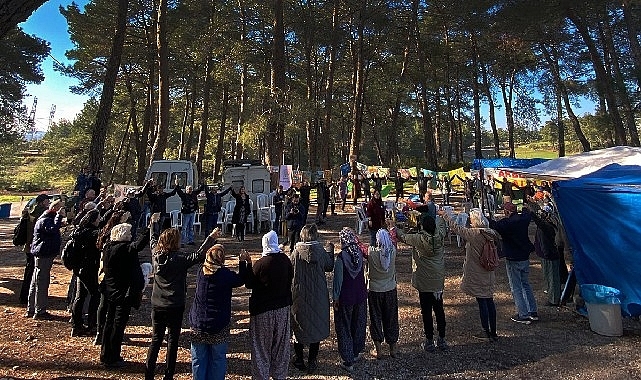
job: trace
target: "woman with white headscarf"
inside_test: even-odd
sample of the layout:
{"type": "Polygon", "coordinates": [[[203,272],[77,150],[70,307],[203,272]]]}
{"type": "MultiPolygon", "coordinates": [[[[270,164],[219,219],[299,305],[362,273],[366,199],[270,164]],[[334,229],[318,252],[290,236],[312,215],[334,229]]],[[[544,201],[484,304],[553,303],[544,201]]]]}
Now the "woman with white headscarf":
{"type": "Polygon", "coordinates": [[[396,357],[396,345],[399,335],[398,310],[398,301],[396,283],[396,271],[395,267],[396,249],[387,230],[380,228],[376,234],[376,246],[370,246],[368,250],[367,266],[368,292],[368,300],[370,323],[369,330],[376,349],[371,354],[378,359],[384,358],[381,345],[384,340],[390,346],[390,357],[396,357]]]}
{"type": "Polygon", "coordinates": [[[240,272],[248,289],[253,289],[249,301],[252,375],[253,379],[283,379],[287,378],[290,358],[290,311],[292,303],[292,295],[291,290],[293,275],[293,266],[288,256],[283,253],[278,243],[278,235],[272,230],[262,237],[262,256],[253,266],[249,256],[244,257],[240,264],[240,272]]]}
{"type": "Polygon", "coordinates": [[[342,367],[348,371],[352,371],[354,361],[358,360],[359,354],[365,349],[365,336],[367,317],[366,305],[367,299],[367,290],[365,282],[363,252],[360,247],[358,239],[352,229],[345,227],[339,233],[341,245],[341,251],[336,258],[334,267],[333,298],[335,325],[339,353],[342,360],[342,367]]]}

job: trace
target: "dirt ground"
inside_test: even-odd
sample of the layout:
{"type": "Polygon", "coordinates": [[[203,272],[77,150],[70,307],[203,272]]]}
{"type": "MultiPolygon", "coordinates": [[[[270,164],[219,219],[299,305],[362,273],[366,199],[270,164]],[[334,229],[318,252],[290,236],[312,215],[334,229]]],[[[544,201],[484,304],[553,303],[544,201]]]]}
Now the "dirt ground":
{"type": "MultiPolygon", "coordinates": [[[[590,330],[588,319],[572,311],[572,307],[546,307],[540,262],[532,256],[531,281],[539,306],[540,322],[522,325],[509,320],[515,309],[509,290],[504,265],[497,269],[497,291],[495,295],[499,341],[492,343],[476,340],[472,336],[480,331],[477,305],[474,299],[463,294],[459,288],[464,252],[453,239],[446,244],[447,277],[444,297],[447,327],[447,339],[451,346],[447,352],[423,353],[419,347],[424,338],[417,293],[410,285],[411,263],[409,247],[400,244],[397,262],[400,329],[399,356],[376,361],[368,352],[373,346],[368,337],[364,360],[357,362],[351,374],[341,369],[333,325],[331,336],[321,344],[318,372],[311,377],[290,366],[289,378],[346,379],[403,379],[426,378],[451,379],[641,379],[641,323],[633,320],[624,319],[624,336],[615,338],[597,335],[590,330]]],[[[65,301],[70,274],[57,259],[52,270],[50,293],[50,310],[56,318],[50,321],[37,321],[23,317],[26,308],[18,304],[18,294],[22,279],[24,256],[11,242],[11,234],[17,221],[16,217],[9,219],[0,219],[0,327],[0,379],[141,379],[151,332],[150,321],[149,288],[141,308],[133,312],[126,333],[127,340],[123,346],[123,358],[133,363],[120,370],[107,370],[99,364],[99,347],[92,344],[92,337],[71,338],[65,301]]],[[[229,345],[227,379],[245,379],[251,377],[247,303],[249,291],[243,287],[234,292],[232,340],[229,345]]],[[[330,217],[327,224],[321,226],[322,241],[338,243],[338,230],[343,226],[354,226],[355,220],[352,208],[348,205],[349,211],[330,217]]],[[[188,323],[185,316],[175,379],[191,379],[188,323]]],[[[226,235],[222,240],[231,254],[245,247],[257,256],[260,251],[260,234],[250,234],[242,245],[226,235]]],[[[158,379],[164,368],[164,348],[159,358],[158,379]]],[[[191,285],[187,309],[191,302],[195,279],[193,275],[188,279],[191,285]]],[[[237,268],[236,258],[227,263],[237,268]]],[[[331,273],[327,280],[331,287],[331,273]]],[[[361,236],[367,241],[367,232],[361,236]]]]}

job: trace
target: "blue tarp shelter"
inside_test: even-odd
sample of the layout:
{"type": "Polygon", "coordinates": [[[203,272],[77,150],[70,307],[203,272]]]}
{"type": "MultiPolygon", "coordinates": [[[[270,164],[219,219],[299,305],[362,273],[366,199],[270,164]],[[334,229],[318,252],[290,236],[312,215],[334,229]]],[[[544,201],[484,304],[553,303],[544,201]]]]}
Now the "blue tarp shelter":
{"type": "Polygon", "coordinates": [[[526,159],[519,159],[511,158],[503,157],[505,158],[485,159],[474,159],[472,163],[472,170],[479,170],[482,168],[528,168],[542,163],[548,161],[547,159],[538,158],[526,159]]]}
{"type": "Polygon", "coordinates": [[[573,251],[575,273],[580,284],[600,284],[618,289],[623,293],[622,310],[623,315],[637,316],[641,315],[641,239],[641,166],[612,164],[579,178],[552,182],[553,195],[571,247],[573,251]]]}

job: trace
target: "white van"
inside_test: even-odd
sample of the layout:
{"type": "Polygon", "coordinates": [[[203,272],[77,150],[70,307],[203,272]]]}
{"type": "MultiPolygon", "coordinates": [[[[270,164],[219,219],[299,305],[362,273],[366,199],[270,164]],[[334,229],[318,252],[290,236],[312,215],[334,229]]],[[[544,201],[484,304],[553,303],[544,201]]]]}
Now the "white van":
{"type": "MultiPolygon", "coordinates": [[[[260,161],[252,160],[233,160],[231,161],[226,161],[222,164],[225,169],[223,173],[223,188],[227,189],[230,185],[237,194],[241,186],[245,186],[246,191],[256,205],[256,194],[270,194],[271,190],[270,185],[270,174],[268,169],[260,161]]],[[[231,195],[227,195],[225,200],[228,200],[231,195]]]]}
{"type": "MultiPolygon", "coordinates": [[[[185,160],[159,160],[152,162],[146,173],[145,179],[153,178],[156,185],[163,185],[165,192],[170,192],[174,189],[176,180],[183,191],[186,186],[192,186],[195,190],[198,185],[198,174],[196,166],[193,162],[185,160]]],[[[181,206],[181,201],[178,195],[174,195],[166,200],[166,208],[167,212],[174,210],[180,210],[181,206]]]]}

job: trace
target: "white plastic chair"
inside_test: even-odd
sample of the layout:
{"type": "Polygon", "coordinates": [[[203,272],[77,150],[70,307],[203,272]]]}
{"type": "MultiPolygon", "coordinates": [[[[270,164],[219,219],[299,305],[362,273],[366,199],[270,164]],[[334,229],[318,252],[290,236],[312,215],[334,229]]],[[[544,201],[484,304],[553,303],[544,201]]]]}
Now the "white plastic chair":
{"type": "Polygon", "coordinates": [[[226,213],[224,208],[221,208],[220,212],[218,214],[217,225],[221,226],[220,227],[221,233],[223,236],[225,233],[224,223],[225,219],[226,213]]]}
{"type": "Polygon", "coordinates": [[[235,203],[235,199],[231,199],[225,204],[224,213],[224,217],[222,225],[223,225],[223,230],[226,234],[229,225],[232,225],[232,221],[233,211],[235,207],[236,201],[235,203]]]}
{"type": "MultiPolygon", "coordinates": [[[[464,227],[466,226],[468,218],[469,217],[467,213],[462,212],[457,215],[457,216],[455,221],[457,225],[464,227]]],[[[460,236],[461,235],[456,235],[457,239],[457,243],[458,247],[461,247],[461,244],[463,240],[460,236]]]]}
{"type": "Polygon", "coordinates": [[[202,227],[200,219],[201,218],[201,214],[198,212],[196,212],[194,218],[193,227],[195,232],[197,228],[198,230],[198,235],[201,235],[202,233],[202,227]]]}
{"type": "Polygon", "coordinates": [[[180,210],[172,210],[171,212],[170,210],[171,226],[173,228],[180,228],[182,225],[182,219],[180,214],[180,210]]]}
{"type": "Polygon", "coordinates": [[[247,231],[247,224],[249,227],[249,231],[250,233],[254,233],[254,226],[255,222],[254,213],[254,204],[252,199],[249,199],[250,208],[250,212],[248,213],[246,227],[245,227],[247,231]]]}
{"type": "Polygon", "coordinates": [[[258,194],[256,198],[257,198],[257,206],[256,210],[259,229],[262,225],[262,222],[268,222],[270,229],[273,228],[273,222],[271,216],[272,211],[271,210],[272,207],[269,202],[269,197],[265,194],[258,194]]]}

